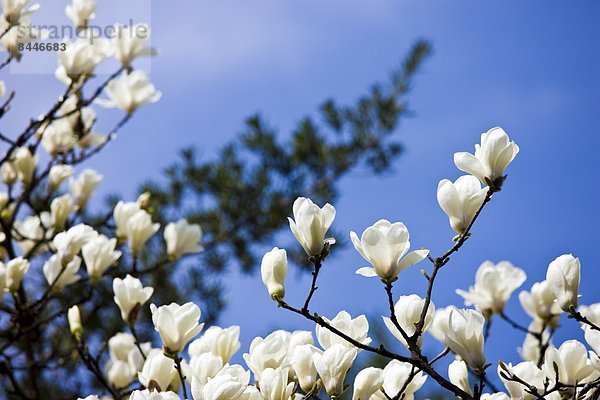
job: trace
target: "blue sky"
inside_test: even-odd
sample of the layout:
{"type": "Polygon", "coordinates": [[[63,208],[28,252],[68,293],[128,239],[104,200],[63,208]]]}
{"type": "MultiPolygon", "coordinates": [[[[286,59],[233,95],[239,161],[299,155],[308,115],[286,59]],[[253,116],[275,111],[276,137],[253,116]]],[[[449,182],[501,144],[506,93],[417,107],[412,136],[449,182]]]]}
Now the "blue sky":
{"type": "MultiPolygon", "coordinates": [[[[439,254],[450,246],[453,234],[434,196],[439,179],[459,177],[451,159],[455,151],[471,151],[481,132],[500,124],[521,147],[521,152],[508,171],[509,179],[476,225],[473,236],[441,274],[433,300],[438,307],[462,302],[454,288],[468,288],[481,261],[509,260],[526,271],[528,278],[522,289],[544,278],[547,264],[557,256],[570,251],[582,261],[582,303],[599,302],[600,255],[597,250],[600,194],[596,183],[600,165],[600,54],[598,50],[600,5],[594,2],[524,1],[333,1],[179,1],[153,2],[150,10],[145,2],[100,2],[99,21],[152,20],[152,43],[162,54],[151,62],[151,78],[164,95],[159,104],[142,109],[109,149],[89,164],[104,173],[103,193],[117,191],[132,197],[138,181],[159,177],[161,169],[173,161],[180,146],[194,144],[209,159],[221,145],[241,131],[244,117],[260,110],[271,124],[286,132],[330,95],[341,102],[351,102],[373,82],[383,80],[416,38],[423,37],[433,42],[435,52],[415,82],[410,101],[415,116],[402,122],[398,135],[407,149],[390,175],[374,178],[359,170],[341,183],[341,198],[335,205],[339,214],[334,224],[338,232],[361,231],[380,218],[405,222],[411,233],[411,242],[439,254]]],[[[330,317],[342,309],[374,316],[385,313],[385,298],[380,282],[353,274],[364,262],[350,246],[335,252],[324,268],[313,308],[330,317]]],[[[241,324],[244,350],[252,338],[276,328],[311,329],[310,325],[276,308],[267,296],[258,276],[241,276],[233,272],[226,278],[230,302],[220,324],[241,324]]],[[[22,94],[8,123],[16,129],[18,121],[44,110],[44,106],[62,87],[49,75],[20,75],[2,76],[22,94]]],[[[488,345],[491,360],[518,361],[516,347],[522,343],[523,335],[497,320],[488,345]]],[[[415,268],[400,275],[395,294],[423,293],[425,280],[415,268]]],[[[309,282],[292,271],[287,285],[289,302],[299,304],[309,282]]],[[[554,342],[559,345],[567,336],[582,339],[578,326],[567,319],[554,342]]],[[[509,316],[528,324],[515,295],[508,307],[509,316]]],[[[59,18],[63,10],[55,2],[39,14],[59,18]]],[[[100,114],[114,122],[120,115],[113,111],[100,114]]],[[[431,339],[426,345],[433,352],[438,348],[431,339]]],[[[113,124],[102,120],[100,126],[107,129],[113,124]]]]}

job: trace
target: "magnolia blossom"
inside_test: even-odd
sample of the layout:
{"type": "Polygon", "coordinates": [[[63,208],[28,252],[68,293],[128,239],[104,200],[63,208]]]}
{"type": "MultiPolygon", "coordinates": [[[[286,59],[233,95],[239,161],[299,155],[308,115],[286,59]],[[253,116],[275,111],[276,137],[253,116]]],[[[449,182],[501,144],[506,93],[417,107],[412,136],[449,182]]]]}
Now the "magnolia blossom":
{"type": "Polygon", "coordinates": [[[241,346],[239,339],[240,331],[240,326],[233,326],[226,328],[222,328],[217,326],[213,326],[208,328],[201,337],[193,341],[190,345],[188,351],[191,356],[199,356],[205,353],[210,353],[220,358],[223,364],[228,363],[233,355],[238,351],[241,346]]]}
{"type": "Polygon", "coordinates": [[[142,282],[138,279],[128,274],[124,279],[116,278],[113,281],[114,300],[121,312],[122,319],[127,322],[134,322],[137,318],[137,312],[141,306],[147,302],[155,290],[151,287],[143,287],[142,282]],[[135,311],[135,316],[131,313],[135,311]]]}
{"type": "Polygon", "coordinates": [[[472,368],[477,370],[483,367],[485,363],[485,356],[483,352],[484,346],[484,339],[483,330],[485,319],[481,313],[475,310],[467,309],[452,309],[448,316],[448,325],[445,334],[445,343],[452,351],[458,355],[472,368]]]}
{"type": "Polygon", "coordinates": [[[5,162],[1,164],[0,169],[0,173],[2,177],[2,180],[6,185],[10,186],[16,182],[17,178],[17,174],[15,169],[13,163],[9,162],[5,162]]]}
{"type": "Polygon", "coordinates": [[[64,266],[61,260],[57,255],[53,255],[43,264],[43,273],[49,285],[56,291],[60,291],[64,288],[80,280],[82,277],[77,274],[80,268],[81,263],[81,259],[76,256],[64,266]]]}
{"type": "Polygon", "coordinates": [[[66,231],[60,233],[55,236],[53,240],[53,244],[56,250],[63,262],[68,262],[78,253],[85,244],[98,236],[98,233],[90,226],[83,224],[79,224],[66,231]]]}
{"type": "Polygon", "coordinates": [[[96,5],[96,0],[72,0],[72,3],[66,6],[65,12],[68,17],[78,29],[83,29],[87,28],[90,20],[94,19],[95,15],[96,5]]]}
{"type": "Polygon", "coordinates": [[[76,179],[72,177],[70,178],[69,185],[70,192],[76,202],[77,206],[81,209],[85,207],[89,199],[93,194],[97,187],[103,179],[103,176],[98,174],[97,172],[91,169],[84,169],[76,179]]]}
{"type": "Polygon", "coordinates": [[[507,261],[502,261],[495,265],[492,261],[485,261],[480,266],[477,271],[475,279],[475,285],[470,287],[469,291],[457,290],[455,292],[465,299],[465,305],[475,305],[481,309],[484,313],[501,313],[505,305],[513,292],[526,280],[526,273],[521,269],[516,267],[507,261]]]}
{"type": "Polygon", "coordinates": [[[44,240],[44,228],[42,227],[42,223],[40,219],[37,215],[27,216],[23,221],[15,221],[14,227],[17,232],[25,238],[19,241],[19,245],[24,253],[28,254],[36,250],[41,251],[47,248],[39,245],[39,241],[44,240]]]}
{"type": "Polygon", "coordinates": [[[448,368],[448,376],[450,381],[455,385],[465,392],[471,395],[473,394],[469,381],[469,374],[467,365],[464,361],[457,359],[450,364],[448,368]]]}
{"type": "Polygon", "coordinates": [[[204,385],[211,379],[215,377],[218,372],[223,368],[224,364],[222,358],[211,353],[204,353],[197,355],[192,355],[190,359],[190,367],[192,371],[193,378],[196,379],[199,385],[204,385]]]}
{"type": "MultiPolygon", "coordinates": [[[[394,307],[395,313],[398,323],[405,333],[410,337],[416,332],[416,325],[419,321],[425,305],[425,300],[415,294],[407,296],[400,296],[394,307]]],[[[394,324],[391,319],[387,317],[383,317],[384,322],[389,331],[405,346],[408,347],[406,340],[394,324]]],[[[433,321],[435,310],[434,304],[430,301],[427,311],[423,327],[423,332],[427,331],[433,321]]],[[[419,338],[419,346],[422,342],[422,335],[419,338]]]]}
{"type": "Polygon", "coordinates": [[[147,357],[142,369],[138,374],[138,378],[141,384],[148,388],[152,387],[160,391],[166,391],[176,378],[177,372],[175,365],[172,359],[165,356],[161,351],[152,351],[147,357]]]}
{"type": "MultiPolygon", "coordinates": [[[[349,313],[343,310],[342,310],[331,321],[325,317],[322,318],[330,325],[359,342],[363,344],[368,345],[373,340],[368,335],[369,324],[365,315],[361,315],[353,319],[349,313]]],[[[327,349],[337,344],[350,348],[355,348],[355,346],[339,336],[324,328],[316,324],[316,334],[320,345],[325,349],[327,349]]]]}
{"type": "Polygon", "coordinates": [[[41,140],[42,147],[53,157],[54,157],[60,154],[65,154],[74,148],[77,143],[77,137],[70,122],[66,119],[59,119],[40,129],[39,133],[42,135],[41,140]]]}
{"type": "Polygon", "coordinates": [[[111,80],[106,87],[105,91],[109,99],[99,99],[95,101],[100,105],[107,108],[118,108],[129,114],[133,113],[141,105],[153,103],[157,102],[161,97],[161,92],[157,91],[155,87],[150,81],[146,73],[142,70],[136,70],[119,78],[111,80]]]}
{"type": "Polygon", "coordinates": [[[354,382],[352,400],[370,400],[375,392],[379,391],[383,383],[383,379],[384,377],[382,368],[368,367],[359,372],[356,376],[354,382]]]}
{"type": "Polygon", "coordinates": [[[27,260],[22,257],[18,257],[9,261],[6,265],[6,271],[5,282],[6,290],[12,293],[16,293],[19,289],[21,285],[22,280],[25,274],[28,270],[30,265],[28,260],[27,260]]]}
{"type": "Polygon", "coordinates": [[[518,399],[527,400],[537,398],[529,392],[528,388],[519,383],[505,378],[514,375],[538,390],[539,394],[544,392],[544,384],[546,376],[544,372],[533,362],[525,361],[514,366],[510,363],[506,365],[502,363],[498,366],[498,373],[508,391],[513,399],[518,399]]]}
{"type": "Polygon", "coordinates": [[[92,239],[82,247],[82,253],[86,266],[88,274],[92,280],[96,280],[100,279],[104,272],[116,262],[121,257],[121,251],[115,249],[117,242],[116,238],[110,239],[104,235],[99,235],[92,239]]]}
{"type": "Polygon", "coordinates": [[[52,167],[49,172],[48,184],[51,191],[56,190],[64,180],[71,177],[73,173],[73,169],[72,166],[68,165],[61,164],[57,164],[52,167]]]}
{"type": "Polygon", "coordinates": [[[131,251],[135,255],[139,254],[150,237],[156,233],[160,227],[160,223],[153,223],[150,214],[144,210],[139,210],[130,217],[127,222],[127,237],[131,251]]]}
{"type": "Polygon", "coordinates": [[[473,175],[486,185],[493,185],[500,188],[505,170],[519,152],[519,148],[513,140],[509,142],[509,138],[505,131],[499,127],[495,127],[486,132],[481,135],[481,144],[475,144],[475,155],[465,152],[454,153],[454,162],[458,169],[473,175]]]}
{"type": "Polygon", "coordinates": [[[115,30],[117,33],[112,40],[111,44],[114,50],[114,55],[121,63],[125,67],[130,67],[133,60],[140,57],[157,55],[156,49],[146,46],[146,42],[149,40],[150,34],[150,27],[146,24],[137,24],[129,26],[119,24],[115,24],[115,30]]]}
{"type": "Polygon", "coordinates": [[[56,77],[63,83],[69,85],[72,81],[76,82],[86,79],[92,75],[97,65],[110,55],[110,49],[106,39],[95,37],[91,31],[81,31],[76,41],[72,42],[68,40],[65,43],[66,47],[65,51],[59,52],[59,60],[58,67],[55,73],[56,77]]]}
{"type": "Polygon", "coordinates": [[[330,397],[337,396],[343,393],[344,389],[343,385],[347,372],[351,367],[358,353],[357,348],[349,348],[340,344],[335,344],[321,353],[314,353],[313,358],[314,364],[323,383],[325,390],[330,397]]]}
{"type": "Polygon", "coordinates": [[[298,197],[293,204],[293,215],[294,219],[288,217],[290,228],[297,241],[299,242],[309,257],[316,257],[320,256],[324,249],[325,245],[329,246],[335,243],[335,239],[331,238],[325,239],[325,236],[335,217],[336,211],[334,207],[327,202],[321,209],[309,199],[302,197],[298,197]]]}
{"type": "Polygon", "coordinates": [[[79,337],[83,333],[83,329],[79,307],[76,305],[68,309],[67,315],[70,331],[74,336],[79,337]]]}
{"type": "Polygon", "coordinates": [[[584,345],[576,340],[568,340],[562,344],[559,348],[551,347],[546,351],[543,369],[550,379],[556,379],[555,366],[558,368],[558,380],[562,383],[568,385],[572,385],[580,382],[589,376],[594,370],[587,356],[587,351],[584,345]]]}
{"type": "Polygon", "coordinates": [[[158,307],[151,303],[152,320],[156,331],[160,334],[165,351],[171,354],[176,354],[183,350],[187,343],[193,338],[198,335],[205,324],[199,324],[201,312],[199,307],[193,303],[189,302],[183,305],[173,303],[158,307]]]}
{"type": "Polygon", "coordinates": [[[541,281],[533,284],[530,291],[523,291],[519,293],[519,297],[520,303],[524,310],[533,318],[548,322],[550,322],[555,327],[558,321],[558,317],[562,312],[554,297],[547,281],[541,281]]]}
{"type": "Polygon", "coordinates": [[[136,202],[127,202],[119,201],[116,205],[113,211],[113,217],[115,222],[116,228],[116,236],[119,238],[126,238],[128,233],[127,227],[129,219],[137,212],[141,210],[140,205],[136,202]]]}
{"type": "MultiPolygon", "coordinates": [[[[4,48],[11,56],[17,60],[21,60],[21,51],[20,46],[34,41],[47,39],[49,33],[45,30],[39,29],[32,24],[28,15],[22,14],[17,22],[13,24],[6,19],[6,15],[2,14],[4,18],[0,18],[0,32],[2,32],[2,36],[0,39],[0,46],[4,48]]],[[[3,2],[16,3],[21,3],[23,0],[3,0],[3,2]]]]}
{"type": "Polygon", "coordinates": [[[215,377],[211,379],[205,384],[201,385],[197,379],[193,377],[191,387],[194,400],[232,400],[243,399],[244,394],[247,389],[250,377],[248,372],[238,365],[233,365],[222,369],[215,377]]]}
{"type": "Polygon", "coordinates": [[[36,166],[38,162],[37,156],[32,155],[31,151],[26,147],[20,147],[14,152],[12,164],[16,172],[18,179],[25,184],[29,184],[34,176],[36,166]]]}
{"type": "Polygon", "coordinates": [[[271,298],[275,300],[280,300],[284,298],[285,294],[285,290],[284,285],[287,272],[287,255],[286,250],[275,247],[264,255],[261,264],[261,274],[262,280],[266,287],[271,298]]]}
{"type": "Polygon", "coordinates": [[[546,277],[551,291],[561,309],[566,312],[569,312],[571,307],[577,308],[578,304],[578,294],[580,278],[580,264],[579,259],[570,254],[566,254],[560,256],[549,264],[546,277]]]}
{"type": "Polygon", "coordinates": [[[363,233],[360,240],[355,232],[351,231],[350,236],[355,248],[363,258],[372,264],[374,268],[368,267],[364,267],[357,270],[356,273],[367,277],[377,276],[386,281],[394,281],[401,271],[421,261],[429,254],[429,250],[418,250],[407,253],[410,247],[409,234],[408,230],[404,224],[399,222],[393,224],[383,219],[378,221],[372,226],[367,228],[363,233]]]}
{"type": "Polygon", "coordinates": [[[69,194],[65,194],[54,199],[50,206],[51,214],[51,218],[53,226],[56,231],[60,231],[64,229],[66,221],[72,213],[76,210],[76,206],[72,198],[69,194]]]}
{"type": "Polygon", "coordinates": [[[310,344],[305,344],[294,347],[290,360],[295,375],[302,390],[308,393],[314,386],[317,380],[317,370],[314,363],[313,355],[322,353],[321,350],[310,344]]]}
{"type": "Polygon", "coordinates": [[[26,9],[25,8],[28,4],[30,0],[2,0],[2,15],[3,19],[12,25],[18,25],[23,17],[31,14],[36,11],[40,8],[40,4],[35,4],[26,9]]]}
{"type": "MultiPolygon", "coordinates": [[[[540,342],[537,336],[528,333],[525,336],[522,346],[517,349],[518,353],[524,361],[531,361],[537,363],[540,359],[540,342]]],[[[534,319],[528,327],[528,332],[542,333],[542,339],[543,343],[548,343],[552,345],[549,332],[545,329],[544,322],[538,319],[534,319]]]]}
{"type": "Polygon", "coordinates": [[[593,323],[597,325],[600,325],[600,303],[596,303],[588,306],[584,305],[582,305],[578,307],[578,311],[589,320],[593,323]]]}
{"type": "MultiPolygon", "coordinates": [[[[422,387],[427,379],[427,376],[421,372],[417,372],[407,385],[407,381],[411,376],[412,366],[407,363],[401,362],[397,360],[393,360],[388,363],[384,369],[384,378],[382,388],[386,394],[392,393],[387,396],[394,396],[404,389],[404,399],[409,400],[414,400],[414,393],[422,387]]],[[[377,400],[383,400],[386,399],[381,390],[374,395],[377,400]]]]}
{"type": "Polygon", "coordinates": [[[260,387],[260,391],[264,400],[290,400],[294,391],[295,383],[288,381],[289,369],[286,367],[281,367],[276,369],[269,368],[265,369],[261,375],[260,387]]]}
{"type": "Polygon", "coordinates": [[[177,259],[186,254],[201,252],[204,248],[199,244],[202,237],[202,231],[200,225],[196,224],[189,224],[186,219],[181,219],[174,223],[172,222],[166,225],[164,232],[164,236],[167,246],[167,253],[171,259],[177,259]]]}
{"type": "Polygon", "coordinates": [[[450,180],[445,179],[439,182],[437,193],[437,199],[440,206],[449,218],[452,229],[460,235],[464,232],[481,206],[488,190],[488,187],[481,188],[481,184],[476,177],[468,175],[459,177],[453,184],[450,180]]]}

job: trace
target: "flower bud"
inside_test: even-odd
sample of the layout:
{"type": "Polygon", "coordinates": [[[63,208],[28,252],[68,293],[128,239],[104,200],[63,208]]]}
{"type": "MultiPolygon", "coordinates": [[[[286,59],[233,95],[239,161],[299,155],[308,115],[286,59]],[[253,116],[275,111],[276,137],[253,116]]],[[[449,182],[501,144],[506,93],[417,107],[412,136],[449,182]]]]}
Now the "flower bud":
{"type": "Polygon", "coordinates": [[[471,395],[472,395],[472,390],[469,381],[469,376],[467,364],[463,361],[457,359],[450,364],[448,368],[448,376],[451,383],[458,387],[462,390],[471,395]]]}
{"type": "Polygon", "coordinates": [[[175,260],[186,254],[201,252],[203,248],[199,243],[202,237],[202,231],[200,225],[196,224],[190,224],[184,219],[180,219],[175,223],[171,222],[165,227],[164,236],[167,246],[167,252],[170,259],[175,260]]]}
{"type": "Polygon", "coordinates": [[[481,188],[481,184],[476,177],[469,175],[459,177],[454,183],[446,179],[439,182],[437,193],[437,199],[440,206],[449,218],[450,225],[454,231],[460,235],[464,232],[471,222],[482,204],[488,190],[488,187],[481,188]]]}
{"type": "Polygon", "coordinates": [[[28,260],[27,260],[22,257],[18,257],[9,261],[6,265],[6,288],[13,294],[17,292],[20,288],[23,277],[28,270],[30,265],[28,260]]]}
{"type": "Polygon", "coordinates": [[[549,264],[546,277],[550,290],[563,311],[569,312],[571,307],[577,308],[578,304],[578,292],[580,280],[580,264],[579,259],[570,254],[566,254],[560,256],[549,264]]]}
{"type": "Polygon", "coordinates": [[[143,210],[141,210],[134,213],[127,221],[127,236],[130,248],[134,255],[139,255],[145,244],[150,238],[153,235],[157,232],[160,227],[160,223],[153,223],[150,214],[143,210]]]}
{"type": "Polygon", "coordinates": [[[284,283],[286,278],[287,270],[287,254],[285,250],[274,247],[271,251],[266,253],[263,257],[261,265],[261,276],[271,298],[275,300],[282,300],[285,295],[284,283]]]}
{"type": "Polygon", "coordinates": [[[336,397],[342,394],[344,390],[344,382],[347,372],[351,367],[359,351],[355,348],[348,348],[340,344],[336,344],[327,349],[322,353],[317,353],[313,354],[313,360],[316,368],[326,390],[327,394],[331,397],[336,397]]]}
{"type": "Polygon", "coordinates": [[[29,184],[33,178],[36,166],[38,161],[36,156],[33,156],[30,150],[26,147],[19,147],[14,153],[12,164],[17,174],[18,179],[25,184],[29,184]]]}
{"type": "MultiPolygon", "coordinates": [[[[401,296],[394,307],[399,326],[411,337],[416,331],[416,324],[419,322],[421,314],[425,305],[425,300],[421,298],[418,295],[414,294],[407,296],[401,296]]],[[[409,347],[405,339],[389,317],[383,317],[384,322],[388,330],[406,347],[409,347]]],[[[432,324],[435,311],[435,305],[430,301],[423,326],[423,332],[426,332],[430,325],[432,324]]],[[[419,338],[419,347],[422,342],[422,335],[419,338]]]]}
{"type": "Polygon", "coordinates": [[[54,227],[55,231],[59,232],[63,230],[66,222],[69,217],[76,209],[76,207],[73,200],[69,194],[65,194],[54,199],[50,206],[52,223],[54,227]]]}
{"type": "Polygon", "coordinates": [[[69,308],[68,313],[68,321],[70,330],[73,335],[79,340],[83,332],[83,329],[79,307],[76,305],[69,308]]]}
{"type": "Polygon", "coordinates": [[[311,391],[317,380],[317,371],[314,364],[313,355],[317,353],[322,353],[322,351],[310,344],[303,344],[294,348],[290,359],[293,370],[297,378],[299,384],[303,391],[307,393],[311,391]]]}
{"type": "Polygon", "coordinates": [[[69,186],[70,192],[79,208],[83,209],[91,197],[102,180],[103,176],[98,174],[96,171],[89,169],[85,169],[76,179],[72,177],[70,179],[69,186]]]}

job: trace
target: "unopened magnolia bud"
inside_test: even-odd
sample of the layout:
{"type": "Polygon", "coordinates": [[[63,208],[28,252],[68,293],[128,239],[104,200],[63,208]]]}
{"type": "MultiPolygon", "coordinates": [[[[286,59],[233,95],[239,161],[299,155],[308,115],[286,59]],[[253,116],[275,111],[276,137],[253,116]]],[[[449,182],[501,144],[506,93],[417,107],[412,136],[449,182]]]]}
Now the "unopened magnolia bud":
{"type": "Polygon", "coordinates": [[[151,192],[147,191],[143,193],[138,197],[137,202],[140,208],[146,210],[150,208],[151,202],[151,192]]]}
{"type": "Polygon", "coordinates": [[[83,329],[81,321],[81,317],[79,307],[75,305],[68,310],[68,317],[69,327],[72,334],[79,340],[83,332],[83,329]]]}

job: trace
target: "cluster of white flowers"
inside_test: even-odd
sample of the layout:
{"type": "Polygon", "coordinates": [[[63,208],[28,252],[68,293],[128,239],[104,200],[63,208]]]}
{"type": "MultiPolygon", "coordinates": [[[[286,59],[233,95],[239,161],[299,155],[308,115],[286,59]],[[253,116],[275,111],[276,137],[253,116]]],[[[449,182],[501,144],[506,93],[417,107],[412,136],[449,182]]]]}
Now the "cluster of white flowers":
{"type": "MultiPolygon", "coordinates": [[[[600,304],[579,306],[580,261],[568,253],[549,263],[546,279],[519,293],[520,304],[532,321],[524,327],[505,314],[506,303],[526,279],[526,272],[507,261],[484,261],[476,272],[475,283],[466,290],[456,290],[468,308],[437,307],[432,303],[432,291],[436,278],[471,235],[474,221],[506,181],[505,171],[520,149],[500,127],[483,133],[474,153],[455,153],[455,167],[469,175],[438,182],[437,200],[455,234],[453,247],[437,258],[424,248],[412,249],[406,224],[381,219],[359,234],[350,231],[350,240],[361,257],[371,265],[355,270],[357,275],[380,278],[390,313],[381,317],[391,336],[399,341],[400,354],[372,341],[366,315],[353,316],[344,309],[331,319],[309,309],[319,275],[336,241],[327,235],[337,213],[331,203],[320,207],[306,197],[295,199],[289,220],[290,229],[312,266],[312,284],[301,308],[286,304],[287,250],[275,247],[262,257],[261,276],[270,297],[279,307],[315,323],[315,332],[277,330],[253,340],[244,356],[245,366],[231,362],[241,347],[239,326],[207,328],[202,335],[201,309],[194,303],[156,305],[150,301],[160,287],[150,287],[138,265],[151,238],[164,249],[165,259],[155,263],[157,268],[203,250],[201,227],[184,219],[167,223],[162,230],[163,240],[154,236],[161,230],[145,193],[132,202],[119,201],[100,224],[86,223],[85,213],[103,177],[89,168],[76,174],[73,168],[103,148],[115,135],[102,136],[94,132],[96,116],[92,103],[121,109],[126,114],[117,125],[118,130],[142,105],[155,102],[161,97],[144,71],[134,69],[134,60],[157,53],[147,45],[148,36],[139,37],[131,32],[147,25],[115,26],[122,34],[110,40],[94,38],[87,29],[96,12],[95,0],[73,0],[64,11],[81,34],[60,53],[56,75],[68,88],[50,112],[35,120],[10,146],[0,163],[0,176],[7,189],[0,194],[0,311],[11,315],[7,329],[8,346],[29,331],[19,325],[36,320],[59,295],[70,304],[55,315],[65,315],[81,360],[110,398],[137,400],[184,399],[203,400],[295,400],[321,396],[339,398],[348,390],[354,400],[412,399],[426,381],[435,382],[461,399],[597,399],[600,393],[600,304]],[[83,285],[92,293],[103,282],[112,285],[113,311],[121,317],[123,330],[106,339],[108,359],[100,366],[101,354],[93,356],[87,346],[86,321],[93,309],[85,306],[89,298],[75,299],[73,286],[83,285]],[[490,364],[485,356],[485,343],[492,318],[501,318],[526,335],[520,353],[523,361],[516,364],[500,362],[496,370],[508,393],[485,391],[490,364]],[[431,272],[423,271],[428,284],[426,294],[406,293],[394,299],[393,288],[403,270],[426,260],[431,261],[431,272]],[[551,342],[563,313],[580,323],[585,343],[569,339],[557,347],[551,342]],[[88,99],[82,90],[93,78],[99,64],[113,56],[121,67],[88,99]],[[388,360],[383,368],[365,367],[357,374],[350,390],[345,378],[360,352],[375,353],[388,360]],[[153,342],[140,342],[136,329],[140,316],[150,317],[162,346],[153,348],[153,342]],[[423,352],[426,331],[446,348],[432,359],[423,352]],[[434,363],[449,353],[455,357],[446,374],[436,371],[434,363]],[[37,154],[39,147],[46,151],[48,157],[37,154]],[[97,99],[104,92],[109,99],[97,99]]],[[[20,58],[19,45],[44,36],[32,28],[30,38],[16,35],[16,27],[30,26],[30,16],[39,6],[27,7],[28,0],[4,0],[0,24],[0,43],[9,53],[9,61],[20,58]]],[[[0,98],[6,93],[6,84],[0,83],[0,98]]],[[[2,371],[12,368],[3,362],[2,371]]],[[[84,389],[94,386],[83,382],[84,389]]]]}

